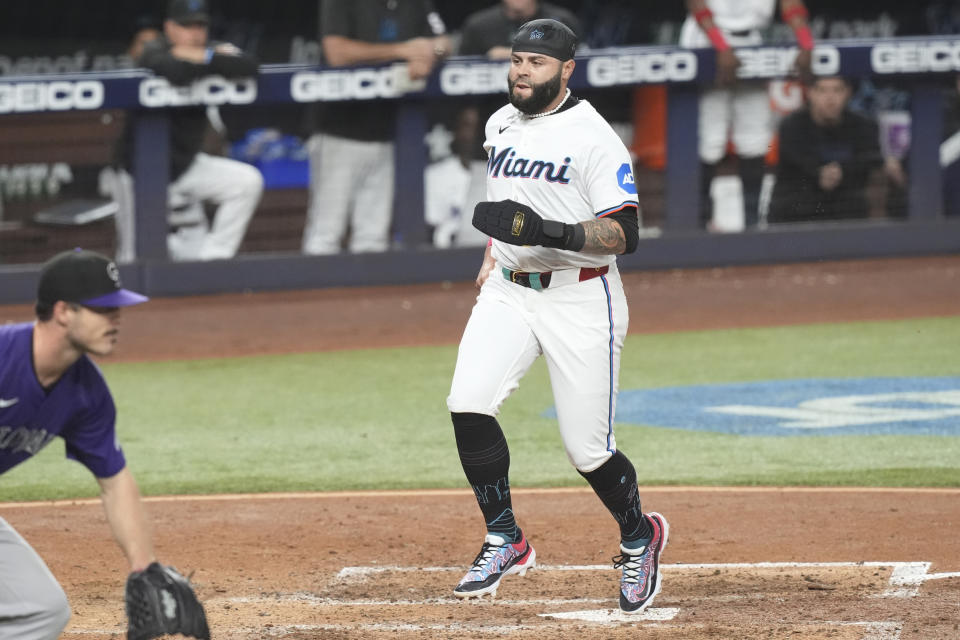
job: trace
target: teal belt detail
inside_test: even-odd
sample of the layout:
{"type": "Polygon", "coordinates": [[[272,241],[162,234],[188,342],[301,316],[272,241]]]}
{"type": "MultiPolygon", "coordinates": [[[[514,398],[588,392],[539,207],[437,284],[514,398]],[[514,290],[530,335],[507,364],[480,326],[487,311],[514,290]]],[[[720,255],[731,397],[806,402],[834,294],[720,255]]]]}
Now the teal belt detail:
{"type": "Polygon", "coordinates": [[[502,272],[505,279],[515,283],[541,292],[545,287],[549,285],[549,279],[550,273],[546,273],[546,283],[541,278],[541,273],[531,272],[517,272],[510,270],[502,266],[502,272]]]}

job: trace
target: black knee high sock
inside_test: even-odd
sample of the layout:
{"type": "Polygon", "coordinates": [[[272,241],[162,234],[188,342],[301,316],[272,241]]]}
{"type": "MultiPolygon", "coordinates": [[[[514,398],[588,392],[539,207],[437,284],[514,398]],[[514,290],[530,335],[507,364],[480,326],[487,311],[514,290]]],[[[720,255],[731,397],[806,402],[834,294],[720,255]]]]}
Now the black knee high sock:
{"type": "Polygon", "coordinates": [[[701,162],[700,167],[700,204],[699,219],[701,228],[706,228],[713,216],[713,205],[710,193],[712,182],[717,172],[717,163],[711,164],[705,162],[701,162]]]}
{"type": "Polygon", "coordinates": [[[759,204],[765,168],[765,156],[759,156],[750,158],[738,157],[738,172],[742,183],[745,218],[745,226],[749,228],[757,226],[759,219],[759,204]]]}
{"type": "Polygon", "coordinates": [[[622,541],[629,542],[650,538],[653,534],[648,521],[643,516],[634,467],[626,456],[617,450],[610,459],[594,471],[581,474],[590,484],[598,496],[614,517],[620,528],[622,541]]]}
{"type": "Polygon", "coordinates": [[[508,446],[498,422],[491,416],[474,413],[451,413],[459,456],[467,479],[474,491],[489,533],[495,533],[514,543],[520,539],[521,533],[515,521],[510,494],[508,476],[510,460],[508,446]]]}

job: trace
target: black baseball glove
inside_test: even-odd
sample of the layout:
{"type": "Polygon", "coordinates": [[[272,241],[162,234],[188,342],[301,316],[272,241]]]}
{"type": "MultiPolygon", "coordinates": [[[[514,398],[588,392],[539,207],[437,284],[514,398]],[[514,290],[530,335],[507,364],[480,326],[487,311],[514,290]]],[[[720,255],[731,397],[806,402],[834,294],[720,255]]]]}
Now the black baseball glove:
{"type": "Polygon", "coordinates": [[[472,223],[475,228],[495,239],[514,245],[538,245],[546,247],[579,251],[583,247],[585,238],[582,224],[568,224],[553,220],[545,220],[530,207],[521,203],[508,199],[494,202],[479,202],[475,207],[472,223]]]}
{"type": "Polygon", "coordinates": [[[210,640],[210,633],[203,606],[197,599],[189,581],[174,568],[153,562],[145,570],[131,573],[127,580],[125,594],[126,611],[128,619],[128,640],[149,640],[160,636],[180,634],[194,637],[200,640],[210,640]]]}

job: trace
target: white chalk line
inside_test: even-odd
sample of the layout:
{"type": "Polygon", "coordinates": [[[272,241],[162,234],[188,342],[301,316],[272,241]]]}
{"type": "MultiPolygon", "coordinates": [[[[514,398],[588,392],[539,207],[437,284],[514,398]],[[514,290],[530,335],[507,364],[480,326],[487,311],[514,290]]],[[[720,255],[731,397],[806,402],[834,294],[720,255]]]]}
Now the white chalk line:
{"type": "Polygon", "coordinates": [[[940,573],[928,574],[925,578],[925,580],[932,580],[939,579],[960,577],[960,572],[944,572],[940,573]]]}
{"type": "MultiPolygon", "coordinates": [[[[281,604],[304,604],[315,606],[367,607],[374,606],[395,607],[414,606],[487,605],[502,607],[539,606],[553,606],[579,604],[608,604],[611,598],[556,598],[522,599],[479,598],[464,600],[453,597],[433,597],[420,600],[377,600],[373,599],[345,600],[308,594],[278,594],[271,596],[252,596],[209,598],[203,602],[210,604],[249,604],[258,605],[281,604]]],[[[765,600],[769,595],[761,593],[736,594],[705,596],[684,596],[684,602],[733,602],[745,600],[765,600]]]]}
{"type": "MultiPolygon", "coordinates": [[[[888,589],[872,597],[897,597],[904,598],[917,596],[921,585],[926,581],[956,577],[960,577],[960,572],[928,573],[932,562],[783,562],[662,564],[660,569],[666,573],[677,571],[748,569],[780,569],[853,567],[892,568],[888,589]]],[[[363,579],[368,576],[388,572],[463,572],[463,567],[451,567],[355,566],[341,568],[335,579],[339,581],[358,578],[363,579]]],[[[536,569],[540,571],[577,571],[584,572],[613,570],[612,565],[537,565],[536,569]]]]}
{"type": "MultiPolygon", "coordinates": [[[[811,569],[834,568],[892,568],[888,589],[875,597],[916,597],[920,587],[926,580],[953,577],[960,574],[947,573],[929,574],[930,562],[784,562],[663,564],[660,569],[666,573],[688,571],[752,569],[811,569]]],[[[642,620],[646,622],[665,622],[673,620],[679,612],[679,608],[648,609],[641,617],[625,614],[618,610],[603,609],[537,614],[541,617],[562,620],[574,620],[599,624],[615,624],[642,620]]],[[[389,572],[451,572],[462,571],[461,567],[423,567],[378,566],[374,567],[344,567],[337,575],[337,580],[356,578],[363,579],[373,575],[389,572]]],[[[898,622],[844,622],[826,621],[821,624],[864,627],[865,634],[860,640],[900,640],[902,624],[898,622]]],[[[611,565],[538,565],[537,569],[541,571],[612,571],[611,565]]],[[[499,601],[502,606],[512,601],[499,601]]]]}
{"type": "Polygon", "coordinates": [[[603,624],[634,622],[639,620],[646,621],[671,621],[679,614],[680,609],[675,607],[655,608],[650,607],[639,614],[627,614],[617,609],[607,609],[565,612],[545,613],[537,614],[541,617],[562,620],[573,620],[603,624]]]}
{"type": "MultiPolygon", "coordinates": [[[[738,569],[813,568],[827,567],[896,567],[910,565],[922,565],[929,568],[930,562],[911,562],[894,561],[890,562],[767,562],[745,563],[661,563],[661,570],[668,571],[681,570],[738,569]]],[[[462,572],[466,568],[446,566],[419,567],[395,565],[381,565],[377,566],[355,566],[345,567],[338,572],[337,579],[372,575],[389,572],[462,572]]],[[[534,569],[541,571],[614,571],[612,564],[592,565],[555,565],[538,563],[534,569]]]]}
{"type": "MultiPolygon", "coordinates": [[[[874,597],[916,597],[920,585],[927,580],[960,577],[960,572],[928,574],[929,562],[761,562],[746,563],[663,564],[660,568],[666,572],[729,569],[789,569],[848,567],[891,568],[890,588],[874,597]]],[[[524,624],[492,626],[453,622],[444,624],[387,623],[271,625],[263,629],[237,628],[226,630],[233,634],[258,633],[262,636],[278,636],[297,631],[374,631],[391,632],[414,631],[461,631],[481,635],[494,635],[540,629],[545,626],[524,624]]],[[[364,599],[344,601],[303,592],[260,597],[211,598],[207,603],[256,604],[298,603],[319,606],[366,607],[445,605],[460,605],[464,602],[456,598],[442,597],[414,600],[384,600],[364,599]]],[[[573,620],[603,624],[619,624],[633,622],[663,623],[674,620],[681,610],[675,607],[649,608],[640,615],[625,614],[617,609],[602,609],[538,614],[542,619],[563,622],[573,620]]],[[[866,634],[860,640],[899,640],[902,628],[901,622],[837,621],[805,621],[804,625],[821,624],[825,625],[863,627],[866,634]]],[[[367,577],[388,572],[461,572],[463,567],[425,567],[377,566],[373,567],[344,567],[337,575],[338,579],[367,577]]],[[[577,598],[573,599],[488,599],[480,601],[503,606],[547,606],[606,603],[608,599],[577,598]]],[[[536,568],[541,571],[611,571],[611,565],[541,565],[536,568]]],[[[123,628],[108,629],[69,629],[67,633],[82,635],[121,633],[123,628]]],[[[704,596],[703,600],[717,599],[704,596]]]]}
{"type": "Polygon", "coordinates": [[[610,602],[610,598],[578,598],[504,599],[477,599],[465,601],[454,597],[435,597],[416,600],[378,600],[374,599],[340,600],[335,598],[315,596],[311,594],[285,594],[276,596],[212,598],[205,600],[206,603],[215,604],[306,604],[317,606],[368,607],[372,606],[395,607],[440,605],[445,606],[462,604],[481,604],[489,602],[498,606],[553,606],[569,604],[601,604],[610,602]]]}
{"type": "MultiPolygon", "coordinates": [[[[749,569],[779,569],[853,567],[892,568],[890,584],[895,587],[920,585],[926,580],[960,575],[959,573],[928,574],[931,562],[878,562],[768,562],[746,563],[687,563],[661,564],[661,570],[667,573],[678,571],[749,569]]],[[[368,576],[384,573],[433,572],[462,572],[465,568],[444,566],[421,567],[381,565],[383,566],[359,566],[345,567],[338,572],[335,579],[339,581],[357,578],[362,579],[368,576]]],[[[559,572],[570,571],[585,572],[614,570],[613,565],[561,565],[537,564],[536,571],[559,572]]]]}
{"type": "MultiPolygon", "coordinates": [[[[926,580],[953,577],[960,574],[926,574],[930,562],[761,562],[757,563],[728,563],[664,564],[660,567],[663,572],[732,569],[789,569],[850,567],[891,568],[890,589],[873,597],[907,597],[917,595],[919,586],[926,580]]],[[[414,600],[395,600],[361,599],[348,601],[301,592],[263,596],[212,598],[207,602],[216,603],[240,604],[303,603],[319,606],[410,606],[459,604],[465,601],[452,597],[437,597],[414,600]]],[[[364,580],[372,576],[385,573],[463,573],[463,567],[415,567],[399,566],[383,566],[345,567],[338,572],[334,581],[364,580]]],[[[487,598],[466,601],[476,603],[490,601],[502,606],[547,606],[584,603],[604,603],[606,599],[581,598],[508,600],[487,598]]],[[[605,572],[614,570],[612,565],[537,565],[536,570],[547,572],[605,572]]],[[[749,595],[706,596],[692,599],[709,601],[749,599],[749,595]]]]}

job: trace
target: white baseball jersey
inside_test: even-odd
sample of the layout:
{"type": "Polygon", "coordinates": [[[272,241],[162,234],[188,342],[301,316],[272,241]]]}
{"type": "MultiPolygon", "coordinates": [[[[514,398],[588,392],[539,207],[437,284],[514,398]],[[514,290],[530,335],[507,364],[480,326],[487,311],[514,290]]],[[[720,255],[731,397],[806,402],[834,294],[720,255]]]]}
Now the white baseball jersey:
{"type": "MultiPolygon", "coordinates": [[[[597,469],[617,450],[613,429],[621,354],[628,324],[628,308],[614,255],[597,255],[540,247],[519,247],[494,240],[491,254],[498,263],[484,283],[463,335],[447,405],[450,411],[495,415],[536,359],[544,354],[551,381],[559,429],[567,455],[574,466],[585,473],[597,469]],[[552,272],[549,285],[541,290],[520,285],[502,271],[552,272]]],[[[510,199],[529,205],[544,218],[570,223],[582,222],[638,205],[629,155],[621,140],[590,104],[582,101],[564,111],[538,118],[527,117],[508,104],[488,119],[485,147],[489,155],[487,167],[487,198],[492,201],[510,199]]]]}
{"type": "MultiPolygon", "coordinates": [[[[622,141],[589,102],[582,101],[565,111],[541,118],[530,118],[508,104],[493,114],[486,124],[484,148],[488,153],[487,176],[487,201],[510,199],[528,205],[545,219],[576,223],[622,210],[626,206],[638,206],[630,156],[622,141]]],[[[542,247],[521,247],[494,241],[492,254],[499,264],[513,270],[539,272],[576,267],[594,267],[608,265],[615,261],[614,255],[592,255],[542,247]]]]}
{"type": "MultiPolygon", "coordinates": [[[[775,12],[777,0],[705,0],[713,16],[714,23],[723,31],[729,43],[733,46],[749,46],[761,44],[762,38],[760,31],[771,24],[775,12]]],[[[682,27],[679,43],[681,47],[694,48],[712,47],[708,38],[693,16],[689,14],[682,27]]]]}

